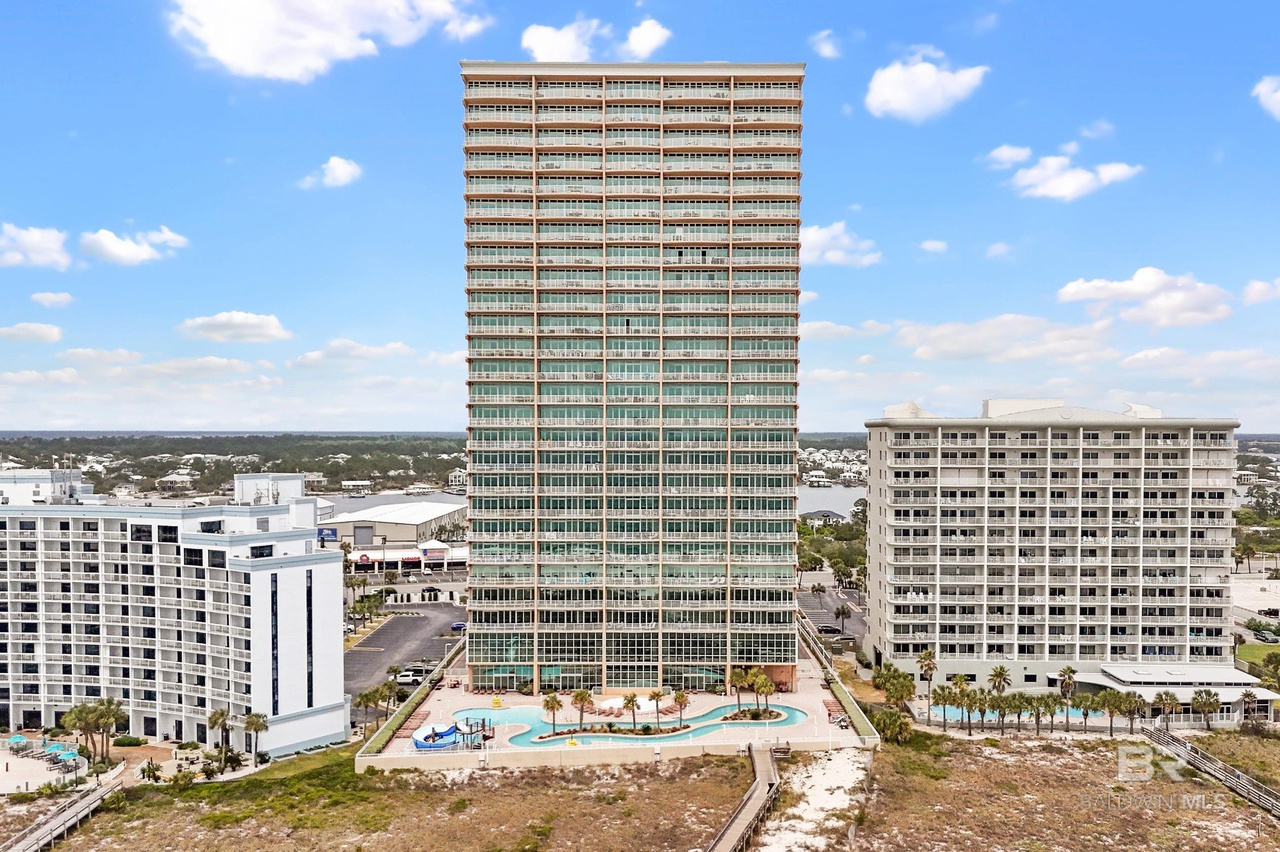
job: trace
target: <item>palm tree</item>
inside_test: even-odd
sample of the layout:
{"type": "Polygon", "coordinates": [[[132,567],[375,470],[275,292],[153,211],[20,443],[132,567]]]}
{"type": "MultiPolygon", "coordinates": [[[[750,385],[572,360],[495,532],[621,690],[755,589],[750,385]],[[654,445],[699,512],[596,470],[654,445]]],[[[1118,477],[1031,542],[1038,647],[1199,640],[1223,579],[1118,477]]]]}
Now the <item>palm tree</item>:
{"type": "Polygon", "coordinates": [[[1170,716],[1181,708],[1181,703],[1175,693],[1170,690],[1161,690],[1154,695],[1151,704],[1153,708],[1158,708],[1165,719],[1166,731],[1170,729],[1170,716]]]}
{"type": "Polygon", "coordinates": [[[1042,718],[1046,708],[1045,696],[1039,695],[1029,696],[1027,702],[1029,712],[1033,715],[1035,722],[1036,735],[1038,737],[1041,733],[1042,718]]]}
{"type": "Polygon", "coordinates": [[[949,707],[954,705],[956,700],[956,694],[954,688],[944,683],[934,690],[932,690],[932,697],[942,709],[942,713],[943,731],[946,732],[948,723],[946,712],[949,707]]]}
{"type": "Polygon", "coordinates": [[[1081,712],[1084,732],[1087,733],[1087,726],[1088,718],[1091,712],[1098,708],[1094,700],[1094,696],[1087,693],[1083,693],[1072,696],[1070,705],[1081,712]]]}
{"type": "Polygon", "coordinates": [[[558,694],[553,690],[547,690],[544,695],[544,699],[542,703],[542,708],[551,714],[552,736],[556,735],[556,713],[563,708],[563,704],[558,694]]]}
{"type": "Polygon", "coordinates": [[[221,735],[222,745],[219,756],[219,770],[223,772],[225,768],[226,748],[226,738],[229,733],[229,727],[230,714],[227,708],[217,708],[210,713],[207,720],[209,729],[219,731],[221,735]]]}
{"type": "Polygon", "coordinates": [[[812,585],[810,590],[818,599],[819,604],[821,608],[825,609],[824,599],[824,595],[827,590],[826,585],[819,583],[812,585]]]}
{"type": "Polygon", "coordinates": [[[980,722],[980,731],[985,733],[985,717],[991,705],[991,701],[996,695],[984,688],[978,688],[974,693],[975,709],[979,716],[980,722]]]}
{"type": "Polygon", "coordinates": [[[1009,696],[991,693],[989,699],[989,706],[991,710],[997,714],[998,728],[1001,735],[1005,734],[1005,720],[1010,708],[1010,703],[1009,696]]]}
{"type": "Polygon", "coordinates": [[[1122,712],[1121,695],[1118,691],[1106,687],[1095,696],[1095,708],[1108,714],[1109,725],[1108,736],[1114,738],[1114,719],[1117,714],[1122,712]]]}
{"type": "Polygon", "coordinates": [[[677,690],[673,696],[673,703],[678,709],[678,723],[679,727],[683,728],[683,713],[689,703],[689,699],[686,693],[682,690],[677,690]]]}
{"type": "Polygon", "coordinates": [[[1129,732],[1133,736],[1137,717],[1145,715],[1148,706],[1146,701],[1141,695],[1134,691],[1129,691],[1123,694],[1121,707],[1122,711],[1129,721],[1129,732]]]}
{"type": "Polygon", "coordinates": [[[1072,699],[1077,687],[1075,678],[1076,670],[1070,666],[1064,666],[1058,674],[1060,695],[1067,710],[1064,717],[1064,729],[1069,731],[1070,716],[1069,709],[1072,705],[1072,699]]]}
{"type": "Polygon", "coordinates": [[[258,765],[258,740],[259,734],[268,730],[268,718],[266,714],[256,712],[247,714],[244,718],[243,725],[245,732],[252,735],[252,744],[254,755],[253,760],[255,769],[258,765]]]}
{"type": "Polygon", "coordinates": [[[965,714],[967,734],[972,737],[972,714],[975,709],[976,697],[974,690],[970,689],[960,691],[959,698],[960,705],[965,714]]]}
{"type": "Polygon", "coordinates": [[[931,648],[917,655],[916,662],[921,674],[927,685],[927,701],[926,722],[927,726],[931,725],[931,708],[933,699],[932,690],[932,680],[938,669],[935,651],[931,648]]]}
{"type": "Polygon", "coordinates": [[[1246,543],[1240,546],[1240,554],[1244,557],[1248,572],[1252,574],[1251,559],[1258,554],[1256,547],[1251,543],[1246,543]]]}
{"type": "Polygon", "coordinates": [[[762,674],[760,682],[758,681],[755,688],[758,694],[764,698],[765,710],[767,713],[769,709],[768,701],[769,696],[775,693],[776,689],[776,684],[768,677],[762,674]]]}
{"type": "Polygon", "coordinates": [[[993,668],[988,677],[988,683],[992,691],[999,695],[1003,695],[1012,682],[1008,668],[1003,665],[998,665],[993,668]]]}
{"type": "Polygon", "coordinates": [[[624,710],[630,710],[633,720],[633,731],[637,728],[636,713],[638,706],[638,698],[636,693],[632,692],[625,695],[622,706],[624,710]]]}
{"type": "Polygon", "coordinates": [[[390,680],[394,680],[404,669],[398,664],[393,664],[387,667],[386,672],[390,680]]]}
{"type": "Polygon", "coordinates": [[[1251,689],[1247,689],[1242,692],[1240,697],[1242,703],[1243,717],[1245,721],[1250,720],[1256,708],[1258,699],[1255,692],[1251,689]]]}
{"type": "Polygon", "coordinates": [[[873,715],[871,721],[884,742],[903,743],[911,739],[911,726],[910,721],[906,714],[894,709],[886,709],[873,715]]]}
{"type": "Polygon", "coordinates": [[[841,633],[843,634],[845,630],[845,621],[853,615],[851,608],[846,604],[842,603],[837,606],[833,612],[833,616],[840,621],[841,633]]]}
{"type": "Polygon", "coordinates": [[[971,718],[972,706],[972,700],[971,691],[967,677],[962,674],[956,673],[951,680],[953,687],[956,691],[955,702],[957,706],[965,712],[968,734],[972,735],[972,722],[971,718]]]}
{"type": "Polygon", "coordinates": [[[87,706],[82,704],[74,706],[63,715],[61,725],[68,730],[75,730],[86,734],[86,744],[89,750],[89,761],[94,763],[94,749],[96,744],[89,734],[89,724],[87,706]]]}
{"type": "Polygon", "coordinates": [[[660,702],[663,696],[661,689],[655,689],[650,692],[648,698],[653,703],[654,708],[657,732],[661,733],[661,725],[660,702]]]}
{"type": "Polygon", "coordinates": [[[114,697],[105,697],[95,703],[94,708],[95,714],[99,721],[102,740],[102,753],[106,761],[110,762],[110,741],[119,726],[128,722],[129,716],[121,701],[114,697]]]}
{"type": "Polygon", "coordinates": [[[749,685],[750,681],[746,670],[741,668],[736,668],[731,671],[730,678],[730,685],[734,688],[737,701],[737,711],[741,713],[741,691],[749,685]]]}
{"type": "Polygon", "coordinates": [[[571,705],[579,710],[579,729],[583,729],[585,710],[592,702],[592,696],[590,691],[586,689],[578,689],[573,692],[571,699],[571,705]]]}
{"type": "Polygon", "coordinates": [[[1212,730],[1210,718],[1212,714],[1217,713],[1221,706],[1221,700],[1218,692],[1205,688],[1194,690],[1191,701],[1191,710],[1202,714],[1207,730],[1212,730]]]}
{"type": "Polygon", "coordinates": [[[1028,697],[1026,693],[1020,692],[1015,692],[1006,696],[1009,703],[1010,709],[1014,714],[1016,718],[1017,730],[1021,733],[1022,715],[1028,710],[1028,697]]]}
{"type": "Polygon", "coordinates": [[[748,686],[752,689],[755,700],[756,708],[760,709],[760,702],[759,685],[765,676],[762,670],[758,667],[754,667],[747,672],[748,682],[748,686]]]}
{"type": "Polygon", "coordinates": [[[1044,711],[1048,716],[1051,734],[1055,733],[1056,714],[1064,708],[1064,702],[1060,694],[1054,693],[1048,693],[1040,697],[1044,706],[1044,711]]]}

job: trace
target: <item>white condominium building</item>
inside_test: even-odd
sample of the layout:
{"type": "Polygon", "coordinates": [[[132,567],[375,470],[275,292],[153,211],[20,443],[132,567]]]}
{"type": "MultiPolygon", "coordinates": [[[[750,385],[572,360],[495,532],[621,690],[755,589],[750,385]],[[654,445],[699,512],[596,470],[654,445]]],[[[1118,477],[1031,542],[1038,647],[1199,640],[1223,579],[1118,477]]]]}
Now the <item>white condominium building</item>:
{"type": "MultiPolygon", "coordinates": [[[[188,501],[121,501],[96,495],[75,476],[76,489],[38,502],[12,494],[0,513],[0,724],[25,728],[55,726],[70,707],[110,696],[121,700],[129,715],[128,731],[136,735],[215,744],[220,732],[207,730],[207,717],[215,708],[231,711],[234,747],[248,749],[241,721],[250,712],[266,714],[270,729],[259,737],[259,749],[278,755],[349,736],[349,704],[342,681],[342,552],[316,548],[315,499],[302,496],[303,474],[238,475],[234,503],[202,506],[188,501]]],[[[6,473],[28,482],[48,478],[49,470],[6,473]]]]}
{"type": "Polygon", "coordinates": [[[983,681],[993,666],[1006,665],[1016,686],[1051,686],[1063,665],[1096,673],[1102,663],[1215,663],[1230,659],[1231,484],[1235,461],[1234,420],[1165,418],[1156,409],[1133,405],[1125,414],[1066,407],[1061,400],[987,400],[981,418],[943,418],[910,403],[887,408],[882,419],[869,421],[868,651],[877,664],[888,661],[914,672],[918,653],[933,649],[939,665],[938,679],[962,672],[983,681]]]}
{"type": "Polygon", "coordinates": [[[469,466],[471,545],[468,662],[472,686],[638,690],[657,686],[707,688],[724,683],[732,667],[761,665],[785,690],[795,679],[796,406],[802,65],[672,64],[505,64],[464,61],[470,408],[469,466]]]}

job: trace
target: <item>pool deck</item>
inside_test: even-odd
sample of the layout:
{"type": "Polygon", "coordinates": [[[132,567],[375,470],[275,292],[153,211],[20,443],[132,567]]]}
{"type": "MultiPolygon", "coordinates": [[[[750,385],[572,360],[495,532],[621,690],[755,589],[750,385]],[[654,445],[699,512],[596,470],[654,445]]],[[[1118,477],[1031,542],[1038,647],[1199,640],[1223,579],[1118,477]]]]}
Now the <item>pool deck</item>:
{"type": "MultiPolygon", "coordinates": [[[[747,742],[762,746],[789,745],[797,749],[820,750],[865,746],[855,731],[830,723],[825,702],[831,698],[820,669],[811,659],[801,658],[798,666],[796,691],[771,695],[770,706],[785,705],[805,712],[806,718],[793,724],[763,723],[725,727],[717,719],[685,731],[683,736],[657,740],[620,735],[615,742],[569,745],[566,737],[559,745],[522,746],[512,744],[511,738],[525,730],[524,725],[498,725],[495,737],[487,742],[484,749],[452,750],[442,753],[413,748],[411,733],[424,724],[445,722],[461,712],[541,706],[542,696],[523,696],[513,692],[497,695],[472,694],[463,687],[439,687],[398,731],[381,754],[357,758],[357,772],[370,765],[385,768],[459,768],[485,766],[573,765],[651,761],[659,751],[662,758],[705,753],[733,754],[744,750],[747,742]]],[[[719,708],[731,713],[737,709],[736,697],[688,691],[689,703],[684,712],[685,719],[696,718],[719,708]]],[[[620,728],[631,728],[631,714],[606,715],[598,710],[588,710],[583,720],[586,725],[603,725],[611,721],[620,728]]],[[[564,709],[556,713],[557,729],[577,727],[578,710],[570,705],[571,695],[561,693],[564,709]]],[[[636,714],[637,725],[656,725],[658,720],[652,709],[636,714]]],[[[678,715],[673,713],[660,715],[664,729],[678,725],[678,715]]],[[[742,693],[743,710],[757,706],[753,693],[742,693]]],[[[649,690],[635,690],[641,698],[647,698],[649,690]]],[[[616,701],[619,696],[607,696],[596,701],[616,701]]],[[[671,706],[670,696],[664,697],[662,707],[671,706]]],[[[549,724],[551,716],[544,711],[541,718],[549,724]]]]}

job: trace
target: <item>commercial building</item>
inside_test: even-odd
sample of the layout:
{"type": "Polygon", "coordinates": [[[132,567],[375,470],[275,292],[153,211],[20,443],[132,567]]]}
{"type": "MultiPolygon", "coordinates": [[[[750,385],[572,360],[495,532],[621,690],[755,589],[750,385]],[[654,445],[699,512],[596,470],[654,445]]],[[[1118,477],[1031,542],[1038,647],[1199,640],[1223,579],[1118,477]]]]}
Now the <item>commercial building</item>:
{"type": "Polygon", "coordinates": [[[983,681],[995,665],[1007,666],[1017,687],[1052,686],[1062,666],[1098,673],[1103,663],[1221,663],[1230,660],[1232,514],[1231,473],[1235,466],[1235,420],[1162,417],[1157,410],[1133,404],[1124,414],[1068,407],[1061,400],[986,400],[981,418],[940,418],[911,403],[888,407],[882,419],[869,421],[868,651],[876,663],[888,661],[914,672],[917,653],[933,649],[940,668],[934,680],[962,673],[983,681]]]}
{"type": "MultiPolygon", "coordinates": [[[[109,696],[120,699],[129,715],[128,730],[136,735],[215,744],[219,732],[207,730],[207,717],[215,708],[231,711],[234,746],[250,747],[241,720],[251,711],[268,715],[269,731],[260,735],[259,747],[275,755],[344,739],[349,735],[349,699],[343,694],[342,669],[342,553],[316,548],[315,501],[302,495],[302,475],[265,474],[236,477],[234,503],[208,506],[176,501],[125,501],[97,495],[84,483],[56,503],[11,499],[0,514],[0,724],[26,728],[54,726],[71,706],[109,696]]],[[[64,471],[18,471],[25,478],[47,477],[64,471]]]]}
{"type": "Polygon", "coordinates": [[[471,544],[468,662],[472,686],[635,690],[659,687],[709,688],[724,683],[732,667],[760,665],[785,689],[794,681],[796,402],[802,65],[464,63],[470,408],[469,481],[471,544]]]}
{"type": "Polygon", "coordinates": [[[425,567],[438,568],[453,560],[453,552],[457,549],[459,562],[465,560],[465,544],[456,549],[437,540],[437,533],[445,526],[465,525],[467,513],[466,504],[426,500],[379,505],[333,516],[319,528],[322,546],[339,547],[345,543],[351,546],[350,558],[355,562],[355,571],[389,570],[414,571],[425,567]]]}

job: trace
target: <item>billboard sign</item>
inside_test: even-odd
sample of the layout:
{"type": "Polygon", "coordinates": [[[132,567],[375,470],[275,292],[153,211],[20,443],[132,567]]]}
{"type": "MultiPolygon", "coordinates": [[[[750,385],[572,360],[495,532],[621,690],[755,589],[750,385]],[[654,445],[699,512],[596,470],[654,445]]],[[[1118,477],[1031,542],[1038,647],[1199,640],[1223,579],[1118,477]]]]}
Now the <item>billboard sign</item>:
{"type": "Polygon", "coordinates": [[[332,542],[338,542],[338,532],[337,528],[326,528],[322,527],[317,529],[317,537],[319,541],[332,542]]]}

